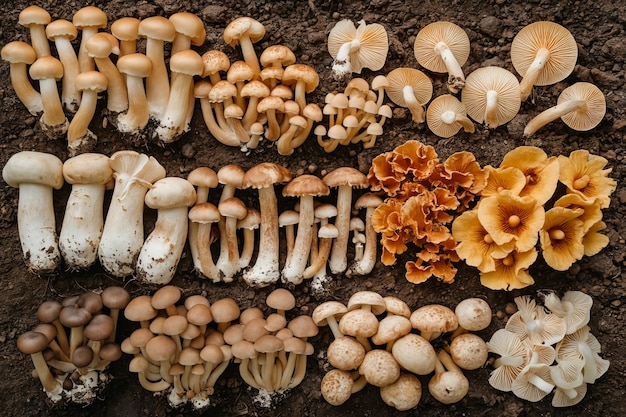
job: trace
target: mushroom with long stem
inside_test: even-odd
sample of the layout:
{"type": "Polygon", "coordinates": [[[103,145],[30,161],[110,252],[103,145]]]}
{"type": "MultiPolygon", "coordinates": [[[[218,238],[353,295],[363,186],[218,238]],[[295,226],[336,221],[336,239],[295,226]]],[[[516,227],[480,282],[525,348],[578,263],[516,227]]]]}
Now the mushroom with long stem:
{"type": "Polygon", "coordinates": [[[119,58],[117,64],[118,70],[126,76],[126,83],[129,102],[128,111],[119,115],[117,121],[117,127],[119,131],[132,134],[138,134],[147,125],[150,116],[147,98],[143,80],[150,75],[153,67],[152,61],[143,54],[135,53],[125,55],[119,58]]]}
{"type": "Polygon", "coordinates": [[[88,71],[78,74],[75,83],[78,90],[82,93],[82,97],[80,105],[70,123],[67,131],[68,149],[71,156],[87,151],[91,150],[95,144],[97,137],[87,128],[95,113],[99,93],[107,89],[107,77],[100,72],[96,71],[88,71]]]}
{"type": "Polygon", "coordinates": [[[13,88],[17,96],[26,107],[31,114],[37,115],[43,111],[43,105],[41,95],[38,91],[34,89],[28,76],[27,66],[36,61],[36,53],[32,46],[27,43],[19,41],[14,41],[8,43],[2,47],[1,54],[2,59],[9,62],[10,66],[10,77],[13,88]]]}
{"type": "Polygon", "coordinates": [[[254,19],[249,17],[240,17],[230,22],[224,30],[223,35],[224,41],[228,44],[233,47],[239,44],[245,61],[253,70],[256,78],[260,72],[259,60],[254,49],[253,43],[260,41],[265,36],[265,27],[261,23],[254,19]]]}
{"type": "Polygon", "coordinates": [[[39,82],[41,96],[43,107],[43,113],[40,119],[40,125],[45,134],[50,138],[55,138],[64,135],[67,131],[69,123],[64,113],[57,88],[57,81],[63,77],[63,65],[59,60],[51,56],[44,56],[36,60],[30,67],[29,72],[31,78],[39,82]]]}
{"type": "Polygon", "coordinates": [[[32,46],[36,52],[37,59],[38,58],[51,55],[50,45],[47,40],[44,27],[51,22],[51,15],[44,9],[35,5],[31,5],[20,12],[18,19],[19,24],[29,29],[32,46]]]}
{"type": "Polygon", "coordinates": [[[79,48],[78,57],[80,72],[90,71],[95,69],[95,64],[93,60],[89,55],[86,48],[86,43],[90,37],[96,34],[100,28],[106,27],[108,19],[104,11],[94,6],[87,6],[78,10],[74,15],[72,21],[76,28],[81,30],[81,40],[79,48]]]}
{"type": "Polygon", "coordinates": [[[125,79],[116,66],[110,59],[110,55],[118,52],[119,48],[117,40],[113,37],[113,43],[109,33],[104,32],[93,35],[86,43],[86,47],[88,55],[93,58],[97,68],[107,79],[107,110],[114,113],[120,113],[126,111],[129,105],[129,101],[126,83],[125,79]]]}
{"type": "Polygon", "coordinates": [[[70,22],[64,19],[60,19],[52,22],[46,26],[46,34],[49,40],[54,41],[59,58],[63,65],[64,71],[64,75],[62,81],[62,102],[66,109],[71,112],[75,111],[80,102],[81,96],[74,83],[76,76],[81,72],[76,54],[71,43],[78,35],[77,28],[70,22]]]}

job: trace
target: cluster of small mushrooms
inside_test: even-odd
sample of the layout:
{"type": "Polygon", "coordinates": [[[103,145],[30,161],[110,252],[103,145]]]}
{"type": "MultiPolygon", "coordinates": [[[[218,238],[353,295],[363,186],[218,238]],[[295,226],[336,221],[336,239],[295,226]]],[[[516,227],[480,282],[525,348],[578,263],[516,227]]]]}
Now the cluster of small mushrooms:
{"type": "Polygon", "coordinates": [[[115,342],[119,314],[127,305],[132,297],[123,287],[113,286],[104,289],[100,292],[88,291],[82,294],[65,298],[61,301],[49,300],[44,302],[38,307],[37,316],[40,324],[19,336],[17,342],[18,349],[23,353],[31,356],[35,368],[33,375],[39,379],[48,398],[53,402],[66,401],[87,405],[92,403],[107,385],[111,377],[105,372],[111,363],[121,358],[122,352],[120,345],[115,342]]]}
{"type": "Polygon", "coordinates": [[[498,390],[512,392],[518,397],[533,402],[538,401],[553,392],[552,405],[556,407],[567,407],[579,403],[584,397],[587,391],[587,384],[592,384],[609,369],[609,361],[600,357],[601,347],[599,342],[591,333],[588,324],[593,301],[590,296],[579,291],[568,291],[560,298],[553,291],[542,293],[543,306],[538,304],[531,296],[522,296],[514,298],[518,311],[509,317],[505,327],[495,332],[487,344],[490,353],[497,355],[491,362],[494,368],[488,382],[498,390]]]}
{"type": "Polygon", "coordinates": [[[346,305],[337,301],[328,301],[316,307],[312,316],[315,323],[320,326],[329,325],[334,337],[326,352],[327,360],[333,368],[322,378],[321,391],[324,399],[332,405],[341,405],[368,384],[380,387],[380,395],[386,404],[402,411],[416,407],[422,396],[422,386],[419,377],[434,373],[428,383],[428,389],[432,397],[443,404],[450,404],[460,401],[469,391],[469,383],[462,370],[474,370],[483,366],[488,358],[487,346],[481,337],[469,331],[485,330],[489,325],[492,317],[491,307],[484,300],[477,298],[469,298],[458,303],[454,311],[445,306],[437,304],[423,306],[411,312],[407,304],[399,298],[391,296],[384,297],[374,291],[360,291],[353,294],[346,305]],[[432,343],[446,345],[437,352],[432,343]]]}
{"type": "Polygon", "coordinates": [[[295,307],[295,298],[288,290],[280,288],[274,290],[266,297],[266,306],[273,311],[266,316],[260,307],[250,307],[242,310],[232,298],[222,298],[211,303],[204,295],[191,295],[180,304],[182,293],[178,287],[169,285],[162,287],[152,295],[142,295],[132,299],[123,313],[129,320],[142,323],[140,327],[121,343],[122,352],[134,355],[129,365],[129,370],[137,374],[141,386],[148,391],[166,393],[170,404],[177,407],[189,402],[198,410],[208,406],[218,380],[230,363],[238,363],[241,379],[252,388],[272,393],[293,388],[301,383],[306,373],[307,356],[312,355],[315,349],[306,339],[317,335],[318,328],[309,315],[304,315],[288,318],[288,312],[295,307]]]}

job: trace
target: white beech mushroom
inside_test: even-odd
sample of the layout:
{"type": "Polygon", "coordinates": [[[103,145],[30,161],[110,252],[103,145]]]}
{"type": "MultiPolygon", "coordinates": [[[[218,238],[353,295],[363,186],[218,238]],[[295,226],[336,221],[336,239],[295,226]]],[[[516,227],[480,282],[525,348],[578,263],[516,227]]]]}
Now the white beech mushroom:
{"type": "Polygon", "coordinates": [[[117,62],[118,71],[125,75],[129,104],[127,112],[120,114],[117,120],[117,127],[120,132],[134,134],[138,134],[147,125],[150,116],[147,98],[143,80],[150,75],[153,67],[151,59],[142,54],[135,53],[121,56],[117,62]]]}
{"type": "Polygon", "coordinates": [[[144,201],[145,194],[155,181],[165,177],[165,169],[152,157],[132,151],[119,151],[110,156],[110,165],[114,172],[115,185],[98,250],[98,255],[100,262],[104,269],[116,276],[127,276],[134,272],[135,263],[144,241],[143,221],[144,201]]]}
{"type": "Polygon", "coordinates": [[[377,244],[377,233],[372,224],[372,217],[375,209],[384,202],[382,199],[376,195],[371,193],[365,193],[355,201],[355,209],[366,209],[365,222],[365,236],[366,240],[364,250],[363,257],[351,266],[346,273],[347,276],[358,275],[366,275],[371,272],[376,262],[377,244]]]}
{"type": "Polygon", "coordinates": [[[560,117],[567,126],[577,131],[587,131],[597,126],[603,119],[606,109],[606,103],[604,95],[599,88],[590,83],[582,82],[578,82],[563,90],[557,101],[557,105],[545,110],[533,118],[526,126],[524,130],[524,135],[529,136],[533,134],[539,129],[554,120],[560,117]]]}
{"type": "Polygon", "coordinates": [[[43,105],[41,95],[32,85],[28,76],[27,66],[33,63],[36,58],[36,53],[32,46],[27,43],[19,41],[14,41],[8,43],[2,47],[1,54],[2,59],[9,62],[10,66],[10,77],[12,86],[17,96],[26,107],[31,114],[37,115],[43,111],[43,105]]]}
{"type": "Polygon", "coordinates": [[[168,284],[173,277],[182,253],[187,236],[188,226],[188,207],[193,205],[196,200],[196,193],[192,184],[186,180],[178,177],[166,177],[155,182],[152,187],[145,195],[145,202],[148,207],[158,210],[154,229],[147,237],[138,256],[136,268],[138,279],[152,284],[168,284]]]}
{"type": "Polygon", "coordinates": [[[386,75],[389,85],[386,91],[389,98],[397,105],[408,108],[411,113],[413,122],[422,123],[425,119],[424,105],[431,99],[433,90],[432,82],[427,75],[417,69],[409,68],[396,68],[386,75]]]}
{"type": "Polygon", "coordinates": [[[328,51],[334,59],[332,70],[334,78],[339,79],[354,72],[360,74],[363,68],[368,68],[374,71],[380,70],[385,63],[389,47],[387,34],[385,28],[378,23],[366,24],[364,20],[359,21],[358,29],[352,21],[345,19],[338,22],[331,30],[328,36],[328,51]]]}
{"type": "Polygon", "coordinates": [[[23,254],[29,268],[36,273],[53,271],[59,264],[61,259],[58,247],[53,199],[53,188],[60,189],[64,183],[62,171],[63,165],[60,159],[53,155],[44,153],[29,151],[23,151],[11,156],[5,165],[2,173],[4,181],[12,187],[19,187],[18,215],[18,231],[23,254]]]}
{"type": "Polygon", "coordinates": [[[111,184],[113,177],[113,172],[109,164],[109,159],[106,155],[91,153],[85,153],[69,159],[63,164],[63,174],[66,182],[72,185],[72,190],[68,198],[59,239],[59,249],[67,266],[71,269],[87,268],[95,261],[104,223],[104,197],[106,187],[111,184]]]}
{"type": "Polygon", "coordinates": [[[95,69],[95,64],[93,60],[87,52],[86,43],[90,37],[97,33],[99,29],[107,26],[107,16],[102,10],[94,6],[87,6],[78,10],[73,17],[72,22],[81,32],[81,40],[78,55],[79,66],[81,72],[89,71],[95,69]]]}
{"type": "Polygon", "coordinates": [[[20,12],[18,19],[19,24],[29,29],[31,42],[32,46],[36,52],[37,58],[50,55],[51,53],[49,44],[46,36],[44,27],[51,22],[51,15],[44,9],[35,5],[31,5],[20,12]]]}
{"type": "Polygon", "coordinates": [[[100,72],[96,71],[87,71],[77,75],[75,82],[76,87],[82,94],[81,102],[69,125],[67,132],[68,149],[71,156],[87,151],[91,150],[95,144],[97,139],[96,135],[88,129],[88,127],[95,113],[99,93],[107,89],[107,77],[100,72]]]}
{"type": "Polygon", "coordinates": [[[50,138],[55,138],[63,135],[66,133],[69,123],[64,113],[57,88],[57,81],[63,77],[63,65],[59,60],[51,56],[44,56],[36,60],[30,67],[29,72],[31,78],[39,82],[40,91],[43,107],[43,113],[40,119],[40,125],[45,134],[50,138]]]}
{"type": "Polygon", "coordinates": [[[75,112],[81,98],[80,92],[76,89],[74,81],[76,77],[80,72],[77,56],[71,43],[78,35],[78,30],[71,22],[63,19],[59,19],[52,22],[46,26],[46,34],[49,40],[54,41],[59,58],[63,65],[64,71],[64,75],[62,81],[62,103],[69,112],[75,112]]]}

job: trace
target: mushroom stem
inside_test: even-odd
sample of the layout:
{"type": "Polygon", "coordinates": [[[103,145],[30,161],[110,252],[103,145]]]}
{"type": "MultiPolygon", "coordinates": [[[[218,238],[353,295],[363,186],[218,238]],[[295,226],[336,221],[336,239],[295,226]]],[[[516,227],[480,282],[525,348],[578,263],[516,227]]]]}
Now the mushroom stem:
{"type": "Polygon", "coordinates": [[[50,46],[45,32],[45,28],[43,24],[30,24],[29,28],[31,43],[33,48],[36,52],[38,58],[43,56],[47,56],[51,55],[50,46]]]}
{"type": "Polygon", "coordinates": [[[337,202],[337,215],[335,221],[335,225],[338,230],[338,235],[332,246],[329,264],[331,272],[336,274],[344,271],[347,266],[347,249],[349,241],[349,229],[352,204],[352,189],[350,185],[342,185],[338,187],[337,202]]]}
{"type": "Polygon", "coordinates": [[[440,55],[445,65],[449,75],[448,80],[448,89],[453,93],[457,93],[465,86],[465,78],[462,69],[451,50],[445,42],[439,42],[435,47],[435,49],[440,55]]]}
{"type": "Polygon", "coordinates": [[[146,90],[149,112],[151,116],[160,121],[165,112],[169,98],[170,88],[168,74],[164,59],[164,41],[148,38],[146,44],[146,54],[151,60],[153,64],[152,71],[146,80],[146,90]]]}
{"type": "Polygon", "coordinates": [[[520,84],[520,95],[521,101],[525,101],[529,96],[532,91],[533,86],[534,86],[541,71],[550,58],[550,51],[545,48],[540,48],[537,53],[533,61],[526,71],[520,84]]]}
{"type": "Polygon", "coordinates": [[[524,135],[529,136],[535,133],[539,129],[545,125],[569,113],[576,111],[585,111],[587,107],[587,102],[584,100],[567,100],[542,112],[533,118],[527,125],[524,130],[524,135]]]}
{"type": "Polygon", "coordinates": [[[34,89],[27,74],[25,63],[10,63],[10,77],[12,85],[20,101],[25,105],[31,114],[36,115],[43,111],[43,104],[41,95],[38,91],[34,89]]]}
{"type": "Polygon", "coordinates": [[[112,62],[109,57],[103,58],[96,57],[94,60],[99,71],[107,77],[107,110],[118,113],[127,110],[129,105],[128,92],[124,78],[117,68],[112,62]]]}
{"type": "Polygon", "coordinates": [[[331,238],[320,238],[320,242],[317,256],[316,256],[311,264],[304,270],[303,275],[304,278],[307,279],[311,278],[317,274],[325,265],[328,259],[333,239],[331,238]]]}
{"type": "Polygon", "coordinates": [[[283,270],[283,279],[288,282],[298,284],[302,282],[303,272],[305,270],[311,245],[314,220],[314,205],[313,196],[309,195],[301,195],[300,214],[297,234],[295,239],[293,252],[283,270]]]}
{"type": "Polygon", "coordinates": [[[203,118],[211,134],[221,143],[228,146],[240,146],[240,141],[234,133],[235,132],[223,130],[216,121],[213,112],[213,107],[208,98],[204,97],[199,99],[200,101],[203,118]]]}
{"type": "Polygon", "coordinates": [[[67,119],[62,109],[60,98],[58,93],[56,80],[53,78],[39,79],[40,90],[43,106],[43,114],[41,119],[44,124],[51,127],[60,126],[67,123],[67,119]]]}
{"type": "Polygon", "coordinates": [[[528,382],[535,386],[536,387],[540,390],[546,393],[550,393],[554,388],[555,386],[552,384],[546,381],[537,375],[533,374],[528,376],[528,382]]]}
{"type": "Polygon", "coordinates": [[[417,99],[414,91],[412,86],[408,85],[403,87],[403,96],[406,105],[412,115],[412,120],[417,123],[422,123],[425,119],[424,114],[424,110],[423,106],[417,99]]]}
{"type": "Polygon", "coordinates": [[[352,66],[350,60],[350,54],[354,51],[358,50],[360,46],[360,42],[356,39],[350,42],[346,42],[340,47],[334,60],[332,69],[333,75],[337,78],[341,78],[348,74],[352,73],[352,66]]]}
{"type": "Polygon", "coordinates": [[[258,78],[260,71],[260,67],[258,59],[252,42],[249,36],[245,35],[240,38],[239,42],[244,60],[247,64],[251,66],[255,74],[254,79],[258,78]]]}
{"type": "Polygon", "coordinates": [[[484,119],[487,126],[491,128],[495,128],[499,126],[497,114],[498,106],[498,92],[494,90],[488,90],[486,94],[486,100],[485,115],[484,119]]]}
{"type": "Polygon", "coordinates": [[[139,130],[146,126],[149,119],[148,103],[144,86],[143,78],[127,75],[126,80],[127,92],[129,102],[128,111],[118,117],[118,128],[121,132],[130,133],[138,133],[139,130]]]}
{"type": "Polygon", "coordinates": [[[186,120],[190,105],[193,109],[194,102],[189,100],[190,92],[193,88],[193,76],[182,73],[176,73],[171,85],[171,91],[176,92],[170,96],[160,124],[155,130],[158,135],[160,140],[165,143],[171,143],[181,134],[189,128],[186,120]]]}
{"type": "Polygon", "coordinates": [[[92,90],[87,89],[82,92],[81,104],[71,121],[69,125],[67,133],[68,147],[70,154],[74,154],[84,147],[89,147],[91,139],[96,137],[89,131],[88,127],[94,115],[97,104],[97,92],[92,90]]]}
{"type": "Polygon", "coordinates": [[[67,37],[57,36],[54,41],[60,61],[62,62],[64,70],[64,75],[62,81],[62,101],[66,108],[71,112],[76,111],[76,107],[80,104],[81,99],[81,95],[75,85],[74,81],[76,77],[80,72],[77,56],[70,41],[67,37]]]}

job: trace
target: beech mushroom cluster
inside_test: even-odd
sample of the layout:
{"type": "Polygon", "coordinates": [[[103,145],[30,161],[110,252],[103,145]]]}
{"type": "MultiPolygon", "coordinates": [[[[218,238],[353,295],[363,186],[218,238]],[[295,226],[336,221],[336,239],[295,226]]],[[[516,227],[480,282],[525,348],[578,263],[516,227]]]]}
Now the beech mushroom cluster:
{"type": "Polygon", "coordinates": [[[319,326],[329,326],[334,338],[326,352],[327,361],[333,368],[322,378],[321,389],[323,398],[332,405],[341,405],[368,384],[379,387],[381,397],[385,403],[401,411],[405,411],[416,407],[422,396],[422,384],[418,377],[433,374],[428,384],[428,390],[435,399],[445,404],[450,404],[460,401],[470,389],[468,381],[462,370],[474,370],[483,366],[487,360],[488,353],[486,344],[478,335],[468,332],[484,330],[490,325],[492,312],[489,306],[483,299],[469,298],[460,302],[454,311],[442,305],[437,304],[427,305],[411,311],[407,304],[399,298],[391,296],[384,297],[374,291],[360,291],[353,294],[346,305],[337,301],[324,302],[316,307],[311,318],[319,326]],[[445,334],[449,335],[449,346],[437,352],[431,342],[445,334]]]}
{"type": "Polygon", "coordinates": [[[423,282],[433,275],[448,284],[454,281],[456,269],[451,263],[458,261],[455,241],[449,228],[456,215],[465,211],[487,184],[487,173],[469,152],[458,152],[452,155],[444,162],[440,162],[434,148],[412,139],[389,152],[379,155],[373,159],[368,175],[368,180],[373,191],[383,191],[386,196],[383,203],[373,210],[372,221],[374,230],[381,234],[382,253],[381,260],[385,265],[394,265],[396,257],[409,249],[408,244],[413,243],[418,249],[415,260],[406,263],[406,279],[415,283],[423,282]]]}
{"type": "Polygon", "coordinates": [[[591,297],[579,291],[567,291],[561,298],[553,292],[543,293],[543,306],[538,304],[531,296],[522,296],[514,298],[518,311],[509,317],[505,327],[495,332],[487,345],[489,352],[497,355],[491,362],[494,368],[489,379],[490,385],[499,390],[513,393],[518,397],[535,403],[553,392],[552,405],[556,407],[567,407],[579,403],[585,396],[588,384],[592,384],[608,370],[610,363],[600,356],[601,346],[597,339],[591,333],[588,324],[593,301],[591,297]]]}
{"type": "Polygon", "coordinates": [[[354,78],[349,81],[343,93],[334,92],[326,95],[323,112],[328,118],[328,128],[319,124],[314,131],[319,145],[323,147],[325,151],[329,153],[335,150],[338,145],[345,145],[363,143],[363,147],[367,149],[374,146],[377,138],[383,134],[383,124],[392,117],[392,112],[390,107],[384,103],[385,91],[390,85],[386,77],[379,75],[372,80],[371,86],[362,78],[354,78]]]}
{"type": "Polygon", "coordinates": [[[539,244],[546,263],[554,269],[564,271],[585,255],[591,256],[597,253],[609,243],[609,238],[598,232],[606,227],[602,219],[602,208],[608,207],[611,193],[615,190],[616,182],[608,176],[611,170],[605,168],[608,160],[584,150],[573,151],[569,156],[548,157],[544,151],[536,147],[522,146],[507,153],[499,168],[485,167],[488,173],[487,184],[482,191],[477,207],[461,214],[452,224],[452,236],[458,243],[455,253],[469,265],[476,267],[480,270],[481,283],[489,288],[511,290],[525,287],[535,283],[527,268],[537,260],[539,244]],[[557,187],[559,181],[566,187],[562,194],[557,187]]]}
{"type": "Polygon", "coordinates": [[[33,375],[39,379],[48,398],[54,402],[63,401],[87,405],[92,403],[105,388],[110,379],[109,375],[105,372],[111,363],[121,358],[122,353],[120,345],[115,342],[118,316],[130,301],[130,294],[122,287],[113,286],[106,288],[100,292],[90,291],[58,301],[54,300],[45,301],[38,307],[37,316],[40,324],[19,336],[17,342],[18,349],[23,353],[31,356],[35,368],[33,375]]]}
{"type": "Polygon", "coordinates": [[[242,310],[232,298],[224,298],[211,302],[204,295],[191,295],[181,302],[182,292],[178,287],[168,285],[162,287],[152,295],[143,295],[132,299],[125,310],[126,319],[142,323],[141,327],[135,330],[122,343],[123,352],[134,356],[129,365],[130,371],[137,373],[141,386],[148,391],[166,393],[169,402],[174,408],[190,402],[196,410],[207,407],[215,391],[218,380],[230,363],[238,363],[241,377],[251,387],[265,390],[270,393],[296,387],[305,377],[307,355],[313,354],[313,347],[306,339],[318,334],[318,329],[309,316],[301,315],[288,320],[287,312],[295,307],[295,297],[286,289],[276,289],[267,296],[266,303],[271,312],[266,316],[261,308],[251,307],[242,310]]]}

